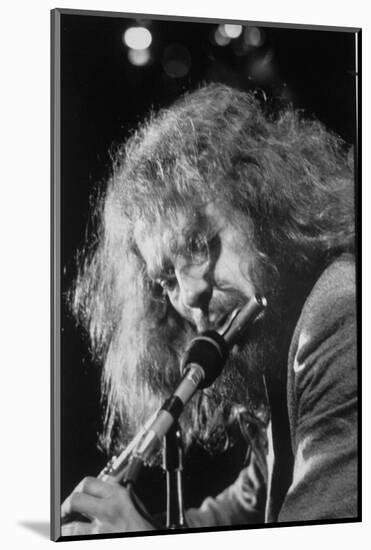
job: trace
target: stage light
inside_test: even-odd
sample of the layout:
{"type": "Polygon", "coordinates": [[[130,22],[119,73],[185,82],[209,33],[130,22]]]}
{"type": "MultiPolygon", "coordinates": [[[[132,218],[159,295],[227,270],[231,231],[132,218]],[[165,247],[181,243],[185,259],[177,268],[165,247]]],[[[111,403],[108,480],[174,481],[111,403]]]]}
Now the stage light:
{"type": "Polygon", "coordinates": [[[183,46],[179,44],[172,44],[166,48],[163,56],[162,63],[165,72],[169,77],[174,78],[182,78],[187,75],[191,66],[191,57],[189,51],[183,46]]]}
{"type": "Polygon", "coordinates": [[[245,43],[254,47],[258,47],[262,45],[264,41],[264,36],[263,31],[256,27],[247,27],[244,34],[244,39],[245,43]]]}
{"type": "Polygon", "coordinates": [[[128,58],[131,64],[137,66],[143,66],[147,64],[150,59],[150,50],[148,49],[134,49],[130,48],[128,51],[128,58]]]}
{"type": "Polygon", "coordinates": [[[216,44],[220,46],[225,46],[229,44],[231,40],[225,33],[224,31],[224,27],[223,25],[219,25],[214,34],[214,39],[216,44]]]}
{"type": "Polygon", "coordinates": [[[152,41],[152,36],[150,31],[146,28],[138,26],[139,27],[131,27],[127,29],[124,33],[123,38],[125,44],[131,49],[140,51],[145,50],[149,47],[152,41]]]}
{"type": "Polygon", "coordinates": [[[236,39],[237,38],[241,35],[242,31],[243,30],[241,25],[228,24],[224,24],[222,27],[223,29],[222,33],[227,37],[232,39],[236,39]]]}

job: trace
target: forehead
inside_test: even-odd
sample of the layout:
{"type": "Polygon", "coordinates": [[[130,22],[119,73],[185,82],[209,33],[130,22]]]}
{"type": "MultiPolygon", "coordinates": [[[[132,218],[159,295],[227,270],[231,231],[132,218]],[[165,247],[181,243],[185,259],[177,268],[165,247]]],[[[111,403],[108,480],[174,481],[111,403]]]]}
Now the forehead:
{"type": "Polygon", "coordinates": [[[150,224],[144,220],[138,220],[134,229],[134,238],[142,256],[148,266],[154,266],[167,260],[171,261],[176,256],[182,254],[186,247],[189,238],[202,234],[215,234],[219,232],[224,224],[224,220],[220,214],[214,206],[209,205],[201,209],[187,212],[177,212],[165,219],[158,220],[154,223],[150,224]]]}

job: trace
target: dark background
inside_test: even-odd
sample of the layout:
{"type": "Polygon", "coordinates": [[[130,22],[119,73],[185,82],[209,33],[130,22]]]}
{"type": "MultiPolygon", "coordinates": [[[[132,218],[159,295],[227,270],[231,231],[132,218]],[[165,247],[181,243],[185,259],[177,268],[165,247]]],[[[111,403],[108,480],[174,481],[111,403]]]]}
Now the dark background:
{"type": "MultiPolygon", "coordinates": [[[[100,367],[91,362],[87,337],[74,323],[63,297],[70,287],[76,272],[76,252],[83,246],[88,222],[91,197],[104,183],[110,171],[110,149],[125,140],[132,129],[153,109],[168,105],[184,91],[195,88],[201,82],[219,81],[246,90],[256,90],[281,103],[289,102],[318,118],[352,144],[355,139],[355,35],[351,32],[259,27],[261,42],[257,45],[247,44],[244,38],[253,24],[245,25],[242,35],[225,46],[217,45],[213,37],[220,22],[208,23],[154,19],[147,16],[145,20],[81,15],[62,15],[61,20],[61,199],[62,229],[61,233],[62,293],[61,453],[62,499],[66,497],[82,477],[97,474],[108,459],[97,448],[97,435],[101,427],[99,396],[100,367]],[[128,49],[122,38],[124,30],[138,23],[145,24],[152,34],[150,63],[140,67],[132,65],[128,59],[128,49]]],[[[186,462],[185,505],[197,505],[206,494],[216,494],[233,479],[242,463],[244,451],[242,442],[232,450],[211,459],[206,452],[194,447],[186,462]]],[[[162,509],[164,491],[161,471],[145,472],[139,491],[151,511],[162,509]]]]}

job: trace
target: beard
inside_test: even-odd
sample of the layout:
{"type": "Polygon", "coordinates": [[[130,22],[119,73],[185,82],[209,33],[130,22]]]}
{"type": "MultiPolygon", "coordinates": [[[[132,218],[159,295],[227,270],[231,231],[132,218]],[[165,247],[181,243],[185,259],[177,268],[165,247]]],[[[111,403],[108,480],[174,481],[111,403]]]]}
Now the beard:
{"type": "MultiPolygon", "coordinates": [[[[249,328],[238,345],[233,347],[222,371],[211,387],[197,393],[184,411],[180,421],[186,446],[195,442],[211,452],[220,452],[232,445],[245,433],[248,427],[265,428],[268,423],[270,414],[266,384],[273,382],[276,388],[286,386],[288,352],[293,331],[302,306],[304,294],[299,290],[295,291],[291,280],[289,285],[285,277],[281,277],[257,264],[251,278],[255,288],[262,296],[267,298],[268,305],[262,316],[258,317],[249,328]]],[[[236,307],[243,307],[247,299],[236,294],[220,306],[221,311],[231,311],[236,307]]]]}
{"type": "Polygon", "coordinates": [[[269,408],[265,383],[265,377],[282,378],[284,371],[283,364],[287,364],[288,345],[289,341],[287,324],[282,321],[285,316],[279,296],[271,297],[268,311],[249,328],[243,342],[233,348],[221,373],[212,386],[197,393],[187,406],[180,420],[186,446],[196,443],[212,453],[226,450],[230,446],[243,434],[248,426],[263,427],[267,425],[269,418],[269,408]]]}
{"type": "MultiPolygon", "coordinates": [[[[295,292],[288,294],[287,286],[283,287],[260,272],[260,276],[255,279],[261,282],[255,285],[256,290],[267,298],[268,304],[263,316],[255,321],[249,328],[242,341],[232,349],[221,373],[211,387],[197,392],[185,408],[179,420],[186,448],[195,442],[212,453],[224,450],[238,441],[252,423],[257,429],[266,426],[270,415],[265,382],[266,377],[282,382],[286,375],[288,351],[291,337],[302,301],[296,299],[293,305],[286,296],[298,296],[295,292]]],[[[142,425],[176,388],[179,382],[179,360],[187,347],[188,342],[196,335],[195,329],[182,319],[171,308],[163,318],[160,325],[154,321],[149,324],[151,331],[146,339],[150,344],[136,366],[137,375],[133,386],[127,386],[130,398],[120,400],[121,414],[109,432],[109,447],[115,452],[135,435],[142,425]]],[[[223,309],[231,310],[246,303],[246,298],[234,294],[229,303],[222,303],[223,309]]]]}

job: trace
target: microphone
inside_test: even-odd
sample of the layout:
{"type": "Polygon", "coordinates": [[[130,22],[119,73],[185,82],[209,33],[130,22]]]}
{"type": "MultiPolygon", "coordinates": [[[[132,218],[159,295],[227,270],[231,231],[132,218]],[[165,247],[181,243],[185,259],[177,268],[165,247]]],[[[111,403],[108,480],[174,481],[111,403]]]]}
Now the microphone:
{"type": "Polygon", "coordinates": [[[240,310],[235,310],[228,319],[220,331],[207,331],[196,337],[191,341],[183,357],[181,368],[182,378],[174,393],[166,400],[147,430],[138,446],[134,452],[126,472],[124,484],[135,483],[142,465],[150,465],[157,453],[167,432],[178,419],[186,405],[198,389],[202,389],[211,385],[221,372],[224,366],[230,350],[235,345],[251,324],[262,312],[267,304],[266,298],[256,295],[240,310]]]}
{"type": "MultiPolygon", "coordinates": [[[[181,367],[182,378],[174,393],[166,400],[160,410],[150,418],[128,446],[118,457],[113,457],[100,473],[98,478],[112,483],[122,483],[130,489],[138,478],[143,465],[150,465],[162,444],[162,440],[181,414],[185,406],[193,396],[197,390],[210,386],[220,374],[226,362],[229,352],[245,333],[254,321],[261,317],[267,303],[266,298],[255,295],[243,308],[234,310],[220,329],[207,331],[195,337],[190,343],[183,357],[181,367]]],[[[61,526],[73,521],[91,521],[81,514],[73,512],[61,518],[61,526]]]]}

